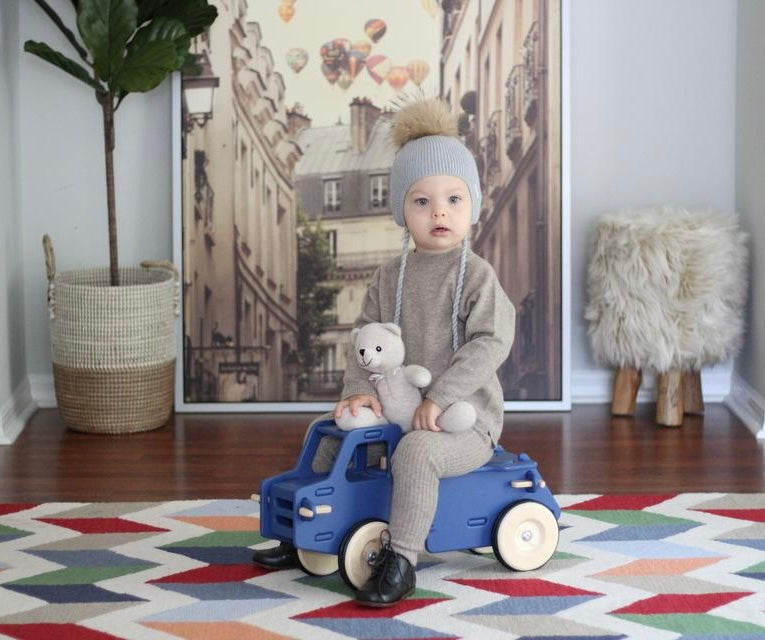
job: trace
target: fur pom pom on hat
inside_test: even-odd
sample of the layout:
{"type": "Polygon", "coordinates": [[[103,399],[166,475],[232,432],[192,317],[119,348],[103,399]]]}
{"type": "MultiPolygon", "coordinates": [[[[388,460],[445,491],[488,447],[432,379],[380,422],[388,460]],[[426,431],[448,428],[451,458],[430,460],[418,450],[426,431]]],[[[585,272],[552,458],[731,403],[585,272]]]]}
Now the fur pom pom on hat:
{"type": "Polygon", "coordinates": [[[422,178],[435,175],[450,175],[462,179],[469,189],[471,200],[471,223],[477,222],[481,206],[480,182],[475,160],[471,152],[457,137],[457,120],[443,101],[436,99],[428,99],[410,103],[401,108],[394,117],[392,132],[393,141],[398,150],[391,169],[390,180],[391,207],[395,221],[401,226],[405,226],[403,205],[406,194],[413,184],[422,178]]]}
{"type": "Polygon", "coordinates": [[[394,143],[399,151],[408,141],[431,135],[443,135],[456,137],[458,131],[456,118],[450,111],[446,103],[437,99],[414,101],[404,106],[396,113],[392,133],[394,143]]]}

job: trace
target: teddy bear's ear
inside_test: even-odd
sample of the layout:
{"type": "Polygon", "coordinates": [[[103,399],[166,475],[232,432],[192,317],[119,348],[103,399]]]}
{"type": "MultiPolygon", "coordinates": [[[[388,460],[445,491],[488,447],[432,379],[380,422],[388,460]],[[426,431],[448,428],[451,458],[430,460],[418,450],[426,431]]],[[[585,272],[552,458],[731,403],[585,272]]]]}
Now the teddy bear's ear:
{"type": "Polygon", "coordinates": [[[393,323],[384,323],[383,326],[386,329],[397,336],[401,336],[401,329],[397,324],[393,323]]]}
{"type": "Polygon", "coordinates": [[[353,342],[360,331],[360,328],[356,327],[357,328],[353,328],[350,335],[351,337],[351,339],[353,342]]]}

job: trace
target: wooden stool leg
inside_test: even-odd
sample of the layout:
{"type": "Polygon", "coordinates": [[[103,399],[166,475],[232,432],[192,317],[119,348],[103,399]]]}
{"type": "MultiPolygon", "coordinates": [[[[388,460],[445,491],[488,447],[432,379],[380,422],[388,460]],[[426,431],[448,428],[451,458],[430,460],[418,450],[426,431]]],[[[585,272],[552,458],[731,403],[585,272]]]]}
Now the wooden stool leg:
{"type": "Polygon", "coordinates": [[[704,414],[704,408],[701,379],[699,371],[683,371],[683,403],[684,413],[689,414],[704,414]]]}
{"type": "Polygon", "coordinates": [[[666,372],[658,374],[657,395],[657,411],[656,420],[658,424],[666,426],[678,426],[682,425],[684,411],[683,410],[683,398],[682,371],[679,369],[673,369],[666,372]]]}
{"type": "Polygon", "coordinates": [[[612,415],[634,415],[636,407],[636,398],[642,379],[642,372],[638,369],[625,367],[618,369],[615,376],[612,403],[612,415]]]}

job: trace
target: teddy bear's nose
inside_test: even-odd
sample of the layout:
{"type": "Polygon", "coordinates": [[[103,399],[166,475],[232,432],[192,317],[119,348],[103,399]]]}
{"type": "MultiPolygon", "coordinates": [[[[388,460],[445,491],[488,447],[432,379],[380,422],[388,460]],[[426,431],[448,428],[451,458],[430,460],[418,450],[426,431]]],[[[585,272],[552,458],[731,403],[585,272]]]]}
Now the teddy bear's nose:
{"type": "Polygon", "coordinates": [[[363,348],[359,350],[360,355],[363,357],[365,352],[365,348],[364,350],[363,348]]]}

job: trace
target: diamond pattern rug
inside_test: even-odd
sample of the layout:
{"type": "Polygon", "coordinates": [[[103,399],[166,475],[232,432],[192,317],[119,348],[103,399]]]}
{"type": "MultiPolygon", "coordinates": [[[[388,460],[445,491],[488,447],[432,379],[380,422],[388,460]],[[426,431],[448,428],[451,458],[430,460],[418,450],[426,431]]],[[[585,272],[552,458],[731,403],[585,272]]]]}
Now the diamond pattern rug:
{"type": "Polygon", "coordinates": [[[250,564],[251,549],[269,543],[260,538],[257,503],[241,500],[180,501],[163,503],[64,503],[0,505],[0,638],[35,640],[183,639],[192,640],[321,640],[578,638],[723,639],[765,638],[765,494],[683,494],[639,496],[557,496],[562,508],[560,545],[550,563],[535,572],[513,573],[503,568],[493,557],[464,552],[420,556],[417,590],[412,597],[389,609],[359,608],[339,576],[311,577],[298,570],[266,571],[250,564]]]}

